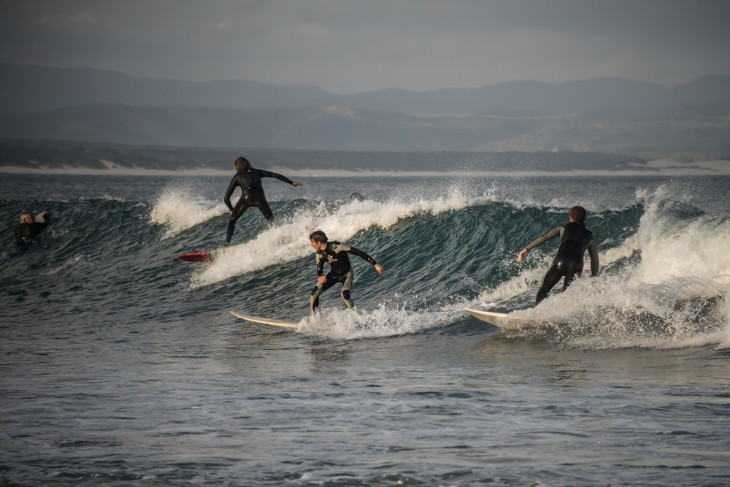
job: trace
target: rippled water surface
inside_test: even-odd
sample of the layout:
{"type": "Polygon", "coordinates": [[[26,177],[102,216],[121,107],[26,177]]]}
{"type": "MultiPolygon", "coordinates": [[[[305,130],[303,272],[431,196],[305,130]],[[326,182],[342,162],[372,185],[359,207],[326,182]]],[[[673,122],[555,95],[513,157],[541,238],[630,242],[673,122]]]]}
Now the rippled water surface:
{"type": "Polygon", "coordinates": [[[268,180],[264,184],[278,222],[271,229],[254,209],[239,219],[232,247],[222,248],[228,215],[221,201],[228,178],[47,176],[1,176],[0,218],[7,223],[0,259],[0,485],[229,485],[233,486],[532,485],[730,485],[730,307],[730,261],[729,178],[303,178],[303,189],[268,180]],[[573,204],[585,205],[600,250],[601,274],[580,279],[563,293],[557,287],[539,307],[532,309],[537,286],[555,251],[555,243],[536,249],[523,266],[515,262],[516,253],[533,238],[562,221],[573,204]],[[372,255],[387,268],[382,277],[353,255],[355,312],[344,310],[336,288],[323,295],[321,316],[307,319],[309,294],[317,274],[307,234],[317,228],[372,255]],[[13,248],[12,227],[20,211],[48,209],[55,218],[39,244],[21,253],[13,248]],[[508,333],[466,315],[464,306],[521,311],[539,324],[508,333]],[[231,316],[229,309],[298,322],[293,332],[249,323],[231,316]],[[216,257],[210,265],[182,262],[178,253],[210,249],[216,257]],[[349,202],[353,190],[366,196],[363,202],[349,202]]]}

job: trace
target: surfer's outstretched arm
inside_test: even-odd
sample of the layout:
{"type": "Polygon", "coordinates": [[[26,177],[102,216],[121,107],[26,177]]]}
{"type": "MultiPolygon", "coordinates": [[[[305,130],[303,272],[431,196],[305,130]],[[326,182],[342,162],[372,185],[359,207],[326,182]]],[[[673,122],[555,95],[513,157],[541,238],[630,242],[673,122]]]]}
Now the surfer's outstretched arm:
{"type": "Polygon", "coordinates": [[[369,263],[373,265],[378,273],[382,275],[384,272],[384,268],[381,264],[377,263],[374,259],[364,252],[356,248],[350,246],[350,250],[348,252],[361,258],[365,260],[369,263]]]}
{"type": "Polygon", "coordinates": [[[285,176],[271,171],[263,170],[259,170],[262,176],[267,177],[275,178],[283,182],[285,182],[295,187],[303,186],[302,182],[296,182],[291,180],[285,176]]]}
{"type": "Polygon", "coordinates": [[[517,258],[518,262],[522,262],[527,255],[529,251],[535,248],[556,237],[560,236],[564,226],[560,225],[538,237],[520,251],[517,258]]]}

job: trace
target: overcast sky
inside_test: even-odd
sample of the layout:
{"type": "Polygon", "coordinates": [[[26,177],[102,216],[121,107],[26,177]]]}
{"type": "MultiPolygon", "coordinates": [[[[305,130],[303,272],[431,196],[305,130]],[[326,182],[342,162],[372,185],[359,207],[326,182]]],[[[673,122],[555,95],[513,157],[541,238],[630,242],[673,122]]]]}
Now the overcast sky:
{"type": "Polygon", "coordinates": [[[356,93],[386,88],[402,88],[420,91],[451,87],[477,87],[512,80],[563,81],[608,76],[678,85],[710,74],[730,75],[730,0],[217,0],[0,0],[0,62],[106,69],[136,76],[196,81],[242,79],[281,84],[308,84],[339,94],[356,93]]]}

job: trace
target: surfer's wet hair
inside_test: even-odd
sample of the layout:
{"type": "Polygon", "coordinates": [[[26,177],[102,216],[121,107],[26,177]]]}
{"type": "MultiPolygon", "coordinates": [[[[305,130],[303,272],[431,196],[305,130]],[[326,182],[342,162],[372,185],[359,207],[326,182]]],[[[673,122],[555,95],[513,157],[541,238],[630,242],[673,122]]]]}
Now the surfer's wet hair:
{"type": "Polygon", "coordinates": [[[328,238],[326,234],[322,231],[321,230],[317,230],[317,231],[312,232],[309,237],[311,241],[313,241],[319,243],[326,243],[328,242],[328,238]]]}
{"type": "Polygon", "coordinates": [[[585,209],[581,206],[574,206],[570,211],[570,215],[573,219],[574,220],[581,223],[584,223],[586,218],[587,213],[585,209]]]}
{"type": "Polygon", "coordinates": [[[235,160],[234,165],[237,171],[240,171],[244,169],[249,169],[251,168],[251,164],[245,157],[241,156],[242,157],[239,157],[235,160]]]}

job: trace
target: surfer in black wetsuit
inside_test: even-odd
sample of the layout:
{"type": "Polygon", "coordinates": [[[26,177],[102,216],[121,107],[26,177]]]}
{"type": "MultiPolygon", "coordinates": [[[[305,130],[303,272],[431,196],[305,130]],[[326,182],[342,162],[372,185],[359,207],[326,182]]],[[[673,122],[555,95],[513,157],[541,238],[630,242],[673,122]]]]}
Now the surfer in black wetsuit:
{"type": "Polygon", "coordinates": [[[50,222],[51,218],[49,213],[44,211],[35,216],[30,212],[23,212],[20,216],[20,222],[15,229],[15,239],[17,247],[26,247],[38,240],[39,235],[47,226],[50,222]]]}
{"type": "Polygon", "coordinates": [[[334,241],[330,242],[323,231],[318,230],[310,234],[310,244],[316,251],[317,272],[318,282],[311,292],[310,301],[310,310],[313,315],[319,306],[319,296],[338,282],[342,284],[341,296],[348,308],[354,308],[354,303],[350,294],[354,276],[354,272],[347,253],[358,256],[372,264],[377,272],[382,275],[384,271],[384,267],[364,252],[347,244],[334,241]],[[330,270],[327,274],[323,275],[325,261],[329,262],[330,270]]]}
{"type": "Polygon", "coordinates": [[[518,262],[522,262],[530,250],[543,244],[553,238],[560,236],[560,245],[555,259],[543,278],[536,299],[536,305],[546,298],[550,290],[564,277],[564,289],[568,287],[578,274],[579,275],[583,272],[584,254],[587,249],[591,260],[591,276],[597,276],[599,266],[598,250],[592,232],[585,227],[586,210],[579,205],[570,209],[570,218],[568,223],[559,225],[536,239],[521,250],[517,258],[518,262]]]}
{"type": "Polygon", "coordinates": [[[271,226],[274,222],[273,213],[266,200],[261,182],[261,178],[268,177],[275,178],[297,187],[302,186],[301,182],[294,182],[282,175],[269,171],[252,168],[250,163],[245,157],[239,157],[234,163],[237,172],[232,179],[224,197],[224,202],[231,212],[227,228],[226,245],[230,244],[235,228],[236,223],[239,218],[249,207],[254,206],[258,208],[268,221],[271,226]],[[234,208],[230,199],[236,187],[241,187],[242,194],[234,208]]]}

